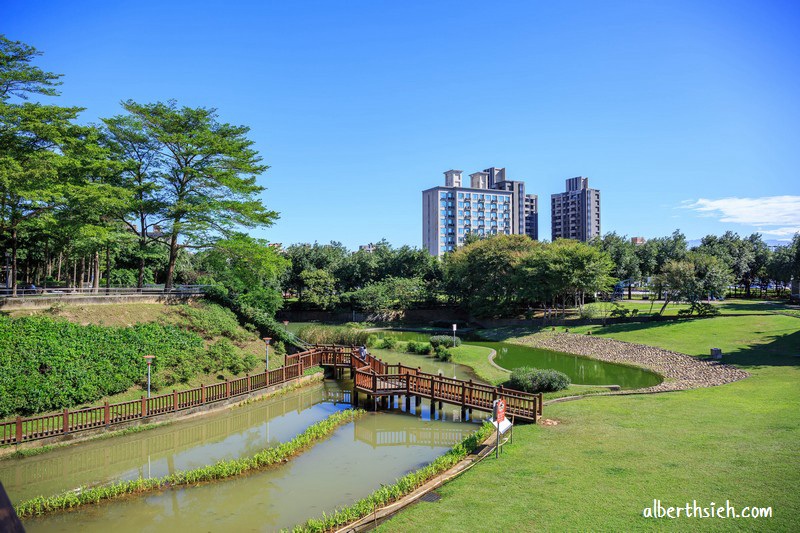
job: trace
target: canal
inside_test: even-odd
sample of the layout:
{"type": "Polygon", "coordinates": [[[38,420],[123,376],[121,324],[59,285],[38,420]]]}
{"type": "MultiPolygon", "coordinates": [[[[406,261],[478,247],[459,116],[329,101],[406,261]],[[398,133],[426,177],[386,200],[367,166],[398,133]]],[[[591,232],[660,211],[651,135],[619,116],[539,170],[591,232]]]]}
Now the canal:
{"type": "MultiPolygon", "coordinates": [[[[291,527],[308,519],[350,504],[407,473],[427,464],[478,428],[475,422],[461,421],[458,407],[446,406],[431,420],[428,402],[406,414],[400,401],[397,409],[372,413],[339,428],[332,437],[314,446],[288,463],[247,476],[200,486],[167,490],[24,521],[27,531],[108,531],[112,523],[115,533],[170,530],[176,532],[229,530],[271,531],[291,527]]],[[[352,384],[328,381],[309,390],[296,391],[276,401],[259,402],[192,421],[133,435],[67,448],[17,463],[2,461],[4,484],[9,467],[17,468],[13,476],[35,481],[39,493],[51,494],[91,479],[93,483],[148,475],[161,475],[174,469],[191,468],[223,459],[251,455],[262,448],[291,438],[317,419],[349,406],[339,401],[352,384]],[[155,443],[130,446],[129,437],[144,438],[146,434],[156,431],[188,429],[188,425],[206,426],[206,436],[176,446],[172,452],[162,451],[155,462],[151,451],[149,466],[142,451],[155,443]],[[71,469],[73,459],[76,465],[100,463],[95,469],[99,473],[109,471],[109,475],[73,473],[61,482],[51,476],[46,482],[41,474],[46,456],[53,462],[46,469],[71,469]],[[230,432],[216,427],[226,417],[244,418],[230,426],[230,432]],[[267,403],[287,403],[286,408],[268,409],[267,403]],[[116,461],[105,458],[116,454],[122,458],[116,461]],[[81,450],[85,446],[93,446],[93,451],[81,450]],[[285,419],[301,419],[289,424],[285,419]]],[[[23,483],[6,484],[13,501],[24,499],[16,495],[35,493],[23,483]]]]}

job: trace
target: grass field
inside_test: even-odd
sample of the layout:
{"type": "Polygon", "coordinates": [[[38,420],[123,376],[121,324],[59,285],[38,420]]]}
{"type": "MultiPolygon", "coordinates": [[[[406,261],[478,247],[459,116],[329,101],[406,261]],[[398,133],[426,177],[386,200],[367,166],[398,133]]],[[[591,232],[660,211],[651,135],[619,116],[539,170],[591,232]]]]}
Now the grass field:
{"type": "Polygon", "coordinates": [[[728,361],[733,361],[751,373],[751,378],[725,386],[664,394],[620,397],[598,397],[546,407],[544,417],[559,421],[557,426],[520,426],[500,460],[489,459],[438,490],[443,499],[435,503],[420,502],[378,528],[383,531],[563,531],[629,531],[633,530],[708,531],[800,531],[800,355],[800,319],[774,314],[766,316],[723,317],[667,323],[628,324],[594,329],[593,333],[621,340],[655,345],[695,355],[707,354],[710,347],[722,347],[728,361]],[[773,518],[749,519],[702,518],[644,519],[642,511],[656,499],[666,506],[682,506],[695,500],[699,506],[724,505],[727,500],[740,510],[745,506],[772,507],[773,518]]]}

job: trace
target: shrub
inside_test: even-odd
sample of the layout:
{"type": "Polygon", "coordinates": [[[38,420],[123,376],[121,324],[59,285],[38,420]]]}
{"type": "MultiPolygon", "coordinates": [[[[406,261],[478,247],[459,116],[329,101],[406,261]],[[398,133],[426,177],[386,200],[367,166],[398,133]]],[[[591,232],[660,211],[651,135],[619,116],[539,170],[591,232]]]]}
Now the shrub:
{"type": "Polygon", "coordinates": [[[395,348],[397,344],[397,340],[395,338],[391,337],[384,337],[381,342],[379,346],[379,348],[388,349],[393,349],[395,348]]]}
{"type": "Polygon", "coordinates": [[[442,345],[445,347],[456,347],[461,345],[461,340],[459,337],[455,337],[455,345],[453,344],[454,340],[453,336],[445,335],[435,335],[430,337],[430,344],[435,348],[440,345],[442,345]]]}
{"type": "Polygon", "coordinates": [[[406,352],[414,354],[417,353],[418,347],[418,343],[414,341],[408,341],[406,344],[406,352]]]}
{"type": "Polygon", "coordinates": [[[435,358],[441,361],[446,362],[452,360],[452,353],[443,345],[439,343],[434,349],[435,358]]]}
{"type": "Polygon", "coordinates": [[[433,352],[433,348],[431,344],[429,343],[419,343],[417,346],[417,354],[425,355],[429,355],[433,352]]]}
{"type": "Polygon", "coordinates": [[[125,327],[84,326],[48,316],[33,316],[18,318],[0,317],[0,417],[16,414],[26,415],[88,403],[107,395],[119,393],[146,381],[146,366],[141,356],[148,354],[154,354],[152,383],[156,386],[187,380],[201,368],[205,356],[204,341],[195,333],[179,329],[174,326],[151,323],[125,327]]]}
{"type": "Polygon", "coordinates": [[[566,389],[571,383],[570,379],[565,373],[550,369],[541,369],[529,367],[520,367],[513,370],[510,380],[510,384],[512,388],[531,393],[548,392],[552,392],[566,389]]]}

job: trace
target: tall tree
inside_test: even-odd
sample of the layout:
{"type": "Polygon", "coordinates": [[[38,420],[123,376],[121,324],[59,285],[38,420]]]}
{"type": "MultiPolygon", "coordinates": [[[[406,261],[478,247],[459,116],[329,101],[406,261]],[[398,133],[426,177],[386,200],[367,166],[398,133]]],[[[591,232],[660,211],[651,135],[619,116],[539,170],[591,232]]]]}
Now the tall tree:
{"type": "Polygon", "coordinates": [[[270,226],[278,216],[277,212],[268,210],[257,196],[265,190],[256,181],[256,177],[267,169],[247,135],[249,128],[219,122],[216,109],[179,107],[175,101],[140,104],[130,100],[123,103],[125,110],[142,123],[146,133],[157,145],[163,163],[159,171],[159,179],[162,185],[163,199],[167,204],[162,241],[170,247],[165,287],[172,288],[175,271],[175,264],[181,249],[191,247],[203,247],[223,236],[229,235],[242,228],[270,226]]]}
{"type": "Polygon", "coordinates": [[[82,141],[90,142],[90,128],[77,127],[71,123],[82,109],[77,107],[63,107],[25,101],[32,95],[56,96],[60,75],[45,71],[31,64],[41,54],[33,47],[18,41],[12,41],[0,34],[0,232],[11,250],[11,276],[13,294],[17,294],[17,264],[19,234],[24,225],[51,213],[64,204],[72,186],[76,185],[74,172],[69,172],[70,162],[67,148],[70,141],[82,137],[82,141]]]}
{"type": "Polygon", "coordinates": [[[122,163],[121,171],[114,176],[111,182],[131,192],[130,201],[116,213],[116,217],[136,236],[138,244],[137,256],[138,268],[137,287],[142,289],[145,279],[146,262],[158,254],[152,246],[162,234],[160,226],[166,216],[167,205],[162,194],[163,186],[159,179],[159,172],[165,162],[159,149],[159,143],[149,135],[142,120],[132,115],[119,115],[111,118],[103,119],[106,139],[116,159],[122,163]]]}

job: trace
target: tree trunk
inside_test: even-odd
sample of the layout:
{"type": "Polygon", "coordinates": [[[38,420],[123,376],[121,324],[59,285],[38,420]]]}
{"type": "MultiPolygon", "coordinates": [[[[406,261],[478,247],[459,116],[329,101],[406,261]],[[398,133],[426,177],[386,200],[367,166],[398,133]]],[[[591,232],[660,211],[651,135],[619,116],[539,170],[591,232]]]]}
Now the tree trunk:
{"type": "Polygon", "coordinates": [[[145,258],[147,240],[146,220],[143,214],[140,218],[139,250],[139,271],[138,275],[137,288],[142,289],[144,280],[145,258]]]}
{"type": "Polygon", "coordinates": [[[17,231],[15,227],[12,231],[12,258],[11,269],[12,291],[12,296],[17,296],[17,244],[18,246],[17,237],[17,231]]]}
{"type": "Polygon", "coordinates": [[[107,294],[110,293],[111,282],[110,277],[111,279],[111,269],[110,250],[110,246],[111,245],[107,244],[106,249],[106,284],[107,294]]]}
{"type": "Polygon", "coordinates": [[[666,292],[664,298],[664,303],[660,311],[659,310],[659,315],[663,316],[663,314],[670,300],[669,293],[670,292],[666,292]]]}
{"type": "Polygon", "coordinates": [[[165,285],[165,290],[170,290],[173,286],[174,271],[178,250],[178,235],[176,231],[173,231],[170,242],[170,251],[168,267],[165,285]]]}
{"type": "Polygon", "coordinates": [[[629,284],[628,287],[628,299],[631,300],[632,300],[632,284],[629,284]]]}
{"type": "Polygon", "coordinates": [[[63,252],[59,252],[57,263],[56,280],[56,281],[60,282],[62,280],[61,275],[62,264],[63,252]]]}
{"type": "Polygon", "coordinates": [[[78,288],[81,289],[84,287],[85,281],[84,282],[85,274],[85,257],[81,257],[80,263],[80,267],[78,271],[76,279],[78,288]]]}
{"type": "Polygon", "coordinates": [[[100,273],[100,258],[99,251],[95,251],[93,262],[93,273],[92,293],[99,293],[100,273]]]}

